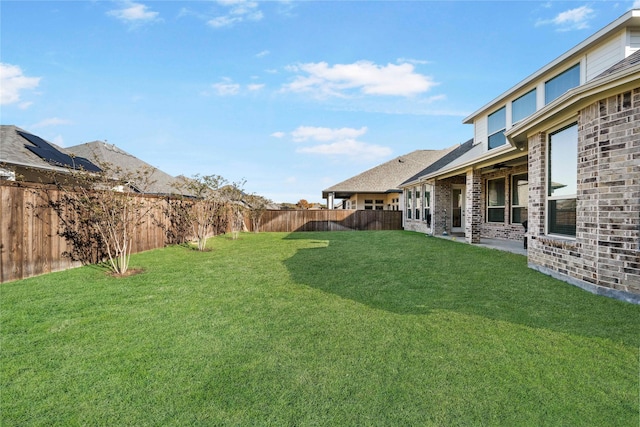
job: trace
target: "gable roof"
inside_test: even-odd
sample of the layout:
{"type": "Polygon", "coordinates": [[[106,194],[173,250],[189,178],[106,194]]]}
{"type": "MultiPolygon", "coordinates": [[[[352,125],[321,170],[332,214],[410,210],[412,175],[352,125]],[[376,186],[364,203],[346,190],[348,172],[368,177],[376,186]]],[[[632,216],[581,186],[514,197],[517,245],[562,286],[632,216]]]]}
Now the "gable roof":
{"type": "Polygon", "coordinates": [[[423,169],[427,166],[432,164],[458,146],[454,146],[449,148],[441,150],[418,150],[395,158],[387,162],[372,168],[355,176],[326,189],[322,191],[323,199],[327,197],[329,193],[335,193],[335,199],[341,199],[348,198],[352,195],[358,193],[395,193],[400,192],[399,185],[423,169]]]}
{"type": "Polygon", "coordinates": [[[0,163],[9,166],[15,166],[28,169],[66,173],[69,168],[92,170],[99,170],[97,166],[83,158],[76,157],[73,152],[47,141],[36,135],[13,125],[0,125],[0,163]]]}
{"type": "MultiPolygon", "coordinates": [[[[138,158],[112,144],[100,141],[95,141],[66,148],[68,151],[87,158],[101,165],[108,165],[116,169],[121,169],[123,174],[135,174],[146,169],[151,172],[149,188],[139,189],[144,193],[162,195],[175,194],[178,192],[173,185],[177,183],[177,179],[166,173],[152,166],[138,158]]],[[[135,187],[137,183],[132,183],[135,187]]]]}
{"type": "Polygon", "coordinates": [[[405,181],[401,183],[401,187],[418,181],[422,178],[435,173],[448,166],[455,167],[456,164],[463,162],[467,158],[472,156],[475,157],[474,153],[469,153],[474,147],[474,140],[471,139],[457,146],[439,159],[424,169],[409,178],[405,181]]]}

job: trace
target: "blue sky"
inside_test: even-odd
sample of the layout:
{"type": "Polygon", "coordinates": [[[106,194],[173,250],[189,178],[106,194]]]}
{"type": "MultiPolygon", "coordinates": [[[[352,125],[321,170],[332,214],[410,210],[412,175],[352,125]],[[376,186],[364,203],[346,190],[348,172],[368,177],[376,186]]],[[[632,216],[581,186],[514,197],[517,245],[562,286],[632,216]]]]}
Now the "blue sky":
{"type": "Polygon", "coordinates": [[[441,149],[472,138],[473,126],[462,124],[462,119],[633,7],[635,1],[550,1],[445,1],[194,1],[0,1],[1,123],[16,125],[65,147],[100,139],[112,143],[172,175],[218,174],[230,181],[246,180],[245,190],[279,202],[322,201],[320,191],[376,165],[417,149],[441,149]]]}

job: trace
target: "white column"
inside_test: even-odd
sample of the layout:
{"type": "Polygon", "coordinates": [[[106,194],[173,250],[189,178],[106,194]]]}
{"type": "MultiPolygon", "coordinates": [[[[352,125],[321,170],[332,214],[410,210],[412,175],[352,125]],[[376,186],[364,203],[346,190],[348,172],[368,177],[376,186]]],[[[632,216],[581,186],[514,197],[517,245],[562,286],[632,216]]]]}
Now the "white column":
{"type": "Polygon", "coordinates": [[[332,193],[328,193],[327,200],[327,209],[334,209],[334,201],[335,193],[331,192],[332,193]]]}

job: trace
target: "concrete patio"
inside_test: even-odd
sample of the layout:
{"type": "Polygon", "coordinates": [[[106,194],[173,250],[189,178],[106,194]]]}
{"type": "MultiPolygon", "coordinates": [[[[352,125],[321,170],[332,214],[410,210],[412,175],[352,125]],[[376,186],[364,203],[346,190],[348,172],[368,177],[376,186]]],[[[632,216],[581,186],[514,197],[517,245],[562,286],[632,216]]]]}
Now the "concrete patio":
{"type": "MultiPolygon", "coordinates": [[[[499,239],[481,238],[481,242],[474,245],[477,246],[509,252],[526,256],[528,251],[525,249],[522,241],[509,240],[505,239],[499,239]]],[[[453,234],[451,235],[439,235],[434,237],[436,237],[463,243],[467,243],[463,234],[453,234]]]]}

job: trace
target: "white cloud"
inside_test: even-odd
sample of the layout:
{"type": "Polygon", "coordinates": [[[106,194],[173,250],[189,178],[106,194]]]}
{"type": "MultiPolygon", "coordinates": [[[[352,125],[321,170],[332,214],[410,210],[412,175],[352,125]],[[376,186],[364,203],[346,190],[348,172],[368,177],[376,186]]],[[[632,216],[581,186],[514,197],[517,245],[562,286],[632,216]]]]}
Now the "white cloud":
{"type": "Polygon", "coordinates": [[[257,58],[261,58],[266,56],[270,54],[270,51],[268,50],[264,50],[255,55],[257,58]]]}
{"type": "Polygon", "coordinates": [[[237,22],[241,22],[241,18],[225,16],[221,16],[212,19],[208,21],[208,25],[209,25],[215,28],[220,28],[230,26],[237,22]]]}
{"type": "Polygon", "coordinates": [[[408,63],[418,65],[423,65],[428,64],[431,62],[426,60],[422,60],[407,58],[399,58],[395,61],[398,63],[408,63]]]}
{"type": "Polygon", "coordinates": [[[53,118],[48,118],[30,126],[30,128],[39,128],[52,126],[65,125],[73,124],[70,120],[62,119],[55,117],[53,118]]]}
{"type": "Polygon", "coordinates": [[[304,153],[327,155],[335,155],[346,156],[354,158],[358,158],[364,161],[372,161],[389,156],[392,152],[391,148],[366,143],[352,139],[346,139],[327,144],[323,144],[310,147],[301,147],[296,150],[297,152],[304,153]]]}
{"type": "Polygon", "coordinates": [[[123,8],[112,10],[106,13],[126,23],[133,23],[148,22],[156,20],[160,14],[149,10],[147,6],[141,3],[137,3],[130,1],[122,1],[123,8]]]}
{"type": "Polygon", "coordinates": [[[335,129],[320,127],[300,126],[290,134],[295,142],[303,142],[308,140],[323,141],[329,141],[345,139],[353,139],[363,135],[367,132],[368,128],[364,127],[359,129],[349,128],[343,128],[335,129]]]}
{"type": "MultiPolygon", "coordinates": [[[[0,105],[19,103],[21,91],[25,90],[34,89],[38,86],[41,79],[40,77],[26,77],[19,66],[4,63],[0,63],[0,105]]],[[[32,104],[29,102],[22,102],[19,106],[23,109],[32,104]]]]}
{"type": "Polygon", "coordinates": [[[552,19],[544,20],[539,20],[536,22],[536,26],[549,25],[554,25],[558,27],[558,31],[562,31],[579,30],[589,28],[589,21],[593,18],[595,14],[594,10],[587,6],[582,6],[577,8],[571,9],[560,13],[552,19]]]}
{"type": "MultiPolygon", "coordinates": [[[[221,96],[229,96],[238,95],[247,91],[252,92],[256,92],[264,88],[266,84],[254,83],[248,84],[244,86],[238,83],[233,82],[233,80],[229,78],[225,77],[219,82],[211,85],[216,95],[221,96]]],[[[205,91],[201,94],[204,96],[208,96],[211,94],[205,91]]]]}
{"type": "Polygon", "coordinates": [[[215,28],[220,28],[233,26],[234,24],[246,21],[258,21],[263,18],[263,14],[258,7],[259,6],[258,2],[243,0],[219,0],[217,3],[221,6],[227,8],[227,13],[209,20],[207,24],[215,28]]]}
{"type": "MultiPolygon", "coordinates": [[[[290,133],[291,139],[295,142],[299,143],[310,142],[321,142],[320,144],[299,146],[295,151],[299,153],[314,154],[319,155],[348,157],[356,160],[371,161],[386,157],[393,151],[389,148],[360,141],[357,138],[363,135],[368,131],[367,127],[355,128],[335,128],[335,129],[323,127],[301,126],[290,133]]],[[[286,134],[282,132],[277,132],[271,135],[281,138],[286,134]]]]}
{"type": "Polygon", "coordinates": [[[52,139],[51,142],[61,147],[64,147],[65,145],[62,135],[58,135],[52,139]]]}
{"type": "Polygon", "coordinates": [[[309,92],[321,97],[333,96],[346,97],[354,90],[366,95],[381,95],[410,97],[427,91],[438,84],[429,76],[423,75],[415,72],[413,64],[405,63],[397,65],[391,63],[384,66],[377,65],[369,61],[360,61],[350,64],[338,64],[331,66],[325,62],[300,64],[288,67],[288,70],[299,74],[292,83],[283,86],[284,91],[301,92],[309,92]]]}
{"type": "Polygon", "coordinates": [[[634,9],[640,9],[640,0],[635,0],[632,7],[634,9]]]}
{"type": "Polygon", "coordinates": [[[223,82],[216,83],[211,86],[216,92],[220,96],[224,96],[235,95],[239,93],[240,89],[240,85],[232,82],[230,79],[224,79],[223,82]]]}

